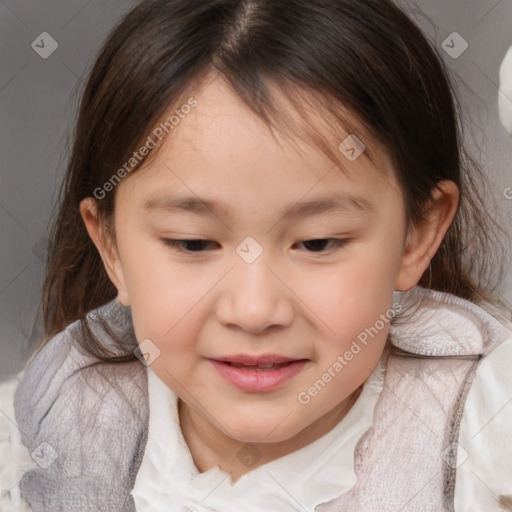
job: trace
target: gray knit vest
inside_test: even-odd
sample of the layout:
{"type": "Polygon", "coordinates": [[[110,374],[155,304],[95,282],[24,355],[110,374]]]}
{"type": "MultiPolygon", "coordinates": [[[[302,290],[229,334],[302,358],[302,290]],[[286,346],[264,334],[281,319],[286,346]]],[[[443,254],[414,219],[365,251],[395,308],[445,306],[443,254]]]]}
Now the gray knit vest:
{"type": "MultiPolygon", "coordinates": [[[[390,342],[383,388],[374,411],[374,424],[358,442],[355,452],[356,485],[339,497],[316,507],[315,512],[430,511],[453,511],[459,427],[466,398],[480,360],[508,336],[507,330],[492,316],[476,305],[452,295],[417,287],[398,295],[405,311],[395,318],[390,327],[390,342]],[[408,318],[412,307],[415,313],[408,318]]],[[[15,394],[15,412],[23,443],[29,450],[39,466],[25,473],[20,483],[21,494],[31,504],[33,512],[136,512],[131,492],[143,457],[148,435],[149,410],[146,366],[138,359],[123,363],[101,363],[85,368],[98,359],[81,350],[76,340],[81,334],[76,321],[51,339],[27,364],[24,376],[15,394]]],[[[115,299],[86,315],[91,327],[108,349],[117,354],[133,353],[138,346],[131,320],[131,310],[115,299]],[[99,322],[100,316],[123,341],[123,347],[114,345],[112,338],[99,322]]]]}

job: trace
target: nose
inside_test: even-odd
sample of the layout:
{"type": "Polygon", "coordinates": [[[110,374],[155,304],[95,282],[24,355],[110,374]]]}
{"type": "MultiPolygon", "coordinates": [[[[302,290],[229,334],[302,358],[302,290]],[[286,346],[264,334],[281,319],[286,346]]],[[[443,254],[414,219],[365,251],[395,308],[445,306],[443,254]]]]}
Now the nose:
{"type": "Polygon", "coordinates": [[[251,334],[258,334],[277,327],[285,327],[291,324],[294,316],[293,299],[293,294],[288,287],[285,279],[275,270],[268,266],[262,257],[250,264],[241,261],[226,277],[217,307],[217,317],[220,323],[229,327],[235,326],[251,334]]]}

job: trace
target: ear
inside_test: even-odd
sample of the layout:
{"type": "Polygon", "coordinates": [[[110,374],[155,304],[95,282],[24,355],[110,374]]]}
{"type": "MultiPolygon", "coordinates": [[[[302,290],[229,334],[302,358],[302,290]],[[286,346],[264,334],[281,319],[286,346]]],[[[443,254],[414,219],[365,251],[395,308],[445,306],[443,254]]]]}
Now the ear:
{"type": "Polygon", "coordinates": [[[441,244],[445,234],[450,226],[456,213],[459,202],[459,190],[455,183],[451,181],[445,180],[438,183],[432,194],[434,198],[429,202],[424,219],[410,226],[407,236],[401,264],[395,283],[395,291],[407,291],[417,284],[425,271],[429,266],[431,260],[441,244]]]}
{"type": "Polygon", "coordinates": [[[80,203],[80,212],[89,235],[99,253],[106,271],[110,279],[118,291],[118,301],[125,306],[129,306],[129,300],[126,286],[124,273],[117,249],[110,233],[98,218],[97,211],[97,204],[95,199],[90,197],[83,199],[80,203]]]}

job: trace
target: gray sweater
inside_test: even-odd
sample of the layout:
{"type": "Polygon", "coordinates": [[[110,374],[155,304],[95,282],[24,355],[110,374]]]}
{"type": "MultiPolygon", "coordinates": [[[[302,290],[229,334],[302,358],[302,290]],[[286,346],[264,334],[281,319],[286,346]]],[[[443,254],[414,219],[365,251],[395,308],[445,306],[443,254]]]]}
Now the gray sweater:
{"type": "MultiPolygon", "coordinates": [[[[124,363],[101,363],[85,368],[92,363],[97,363],[98,359],[81,351],[76,341],[80,335],[78,320],[55,336],[28,362],[24,376],[15,393],[15,415],[23,443],[33,455],[39,466],[25,473],[20,483],[21,494],[31,504],[33,512],[65,511],[69,512],[110,511],[135,512],[135,507],[130,493],[142,459],[147,439],[149,416],[146,366],[138,359],[124,363]]],[[[132,353],[138,347],[131,320],[131,311],[115,299],[88,314],[91,327],[108,349],[117,354],[132,353]],[[98,322],[98,314],[107,319],[110,328],[125,341],[123,348],[114,346],[112,339],[98,322]]]]}

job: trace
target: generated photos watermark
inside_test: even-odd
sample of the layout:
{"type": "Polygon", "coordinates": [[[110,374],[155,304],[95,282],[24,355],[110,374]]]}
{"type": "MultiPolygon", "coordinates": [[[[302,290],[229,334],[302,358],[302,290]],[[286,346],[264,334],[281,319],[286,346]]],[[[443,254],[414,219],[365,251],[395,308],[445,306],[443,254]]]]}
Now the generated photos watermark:
{"type": "Polygon", "coordinates": [[[370,338],[373,338],[389,324],[392,318],[402,311],[403,305],[398,302],[394,302],[391,308],[381,314],[379,319],[375,322],[373,326],[368,327],[358,334],[357,339],[352,341],[350,348],[342,354],[338,355],[336,359],[316,381],[306,390],[300,392],[297,396],[299,403],[303,405],[310,403],[312,399],[320,393],[349,363],[362,349],[361,345],[366,346],[370,338]]]}
{"type": "Polygon", "coordinates": [[[187,100],[187,103],[183,105],[178,109],[168,119],[157,126],[147,138],[145,143],[138,150],[134,152],[132,157],[126,162],[100,187],[95,188],[93,192],[94,197],[98,200],[103,199],[107,193],[112,191],[116,185],[142,161],[144,157],[162,141],[165,134],[169,134],[197,105],[197,100],[192,97],[187,100]]]}

